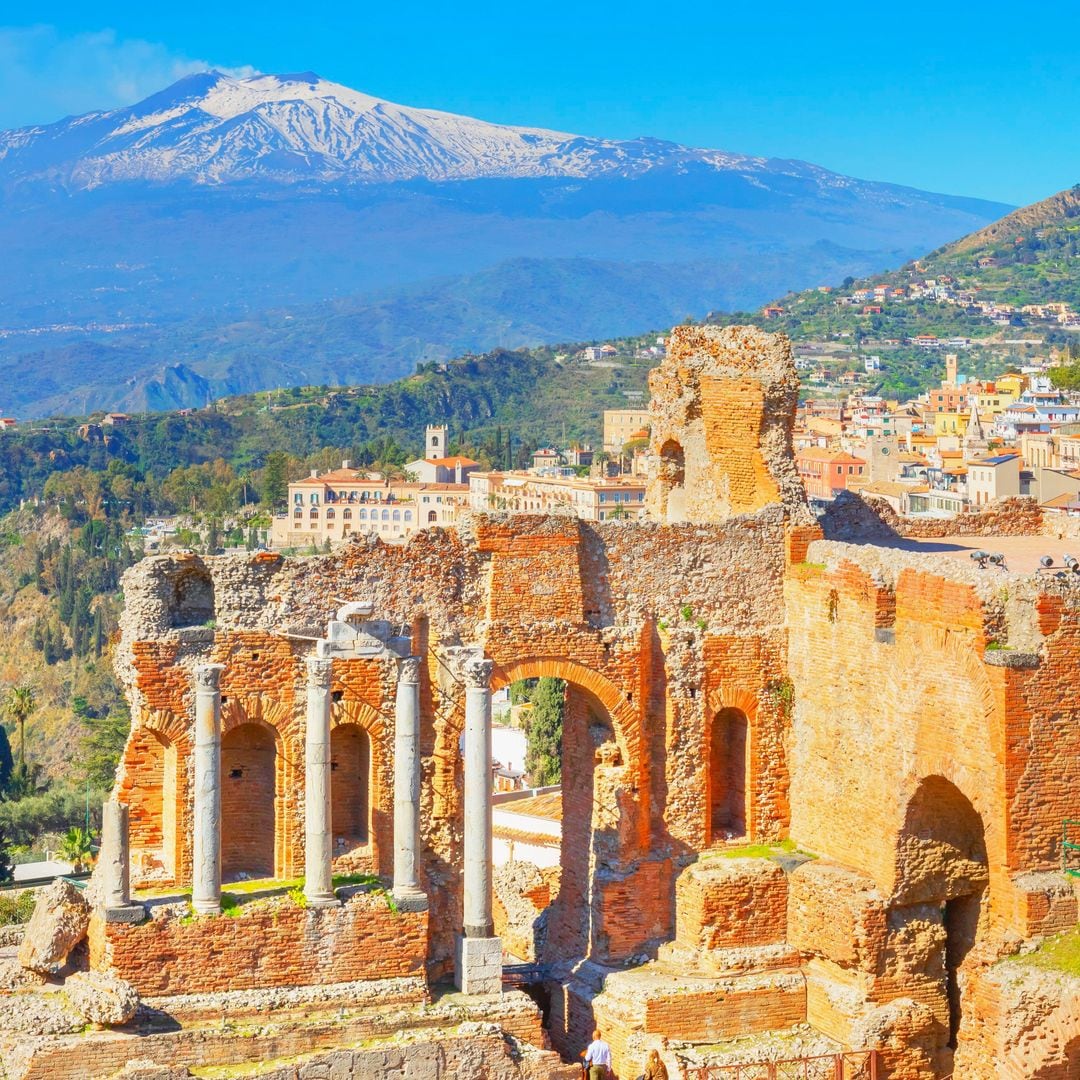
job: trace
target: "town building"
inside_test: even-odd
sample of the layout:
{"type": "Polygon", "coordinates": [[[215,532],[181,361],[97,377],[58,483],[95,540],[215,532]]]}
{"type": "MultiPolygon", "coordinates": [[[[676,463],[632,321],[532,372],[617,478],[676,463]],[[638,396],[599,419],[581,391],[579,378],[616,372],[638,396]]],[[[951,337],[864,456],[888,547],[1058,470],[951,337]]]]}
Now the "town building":
{"type": "Polygon", "coordinates": [[[356,535],[374,534],[386,541],[403,541],[420,529],[453,525],[459,509],[468,505],[468,483],[430,483],[374,479],[344,461],[341,468],[320,474],[314,471],[308,477],[288,484],[288,510],[274,517],[269,542],[275,549],[339,543],[356,535]]]}
{"type": "Polygon", "coordinates": [[[647,409],[637,408],[631,409],[603,410],[603,450],[610,455],[621,455],[624,446],[633,439],[643,430],[648,431],[652,417],[647,409]]]}
{"type": "Polygon", "coordinates": [[[1021,493],[1020,477],[1022,458],[1018,453],[1005,453],[976,459],[967,462],[967,496],[970,503],[978,507],[1007,498],[1018,497],[1021,493]]]}
{"type": "Polygon", "coordinates": [[[646,480],[633,476],[597,477],[579,477],[567,469],[568,475],[543,475],[526,472],[475,472],[470,475],[469,504],[473,510],[484,512],[500,511],[534,514],[565,514],[589,521],[629,520],[643,515],[646,480]]]}
{"type": "Polygon", "coordinates": [[[867,468],[867,461],[848,453],[817,447],[808,447],[795,454],[795,464],[808,496],[820,499],[833,499],[838,491],[847,490],[851,481],[863,478],[867,468]]]}

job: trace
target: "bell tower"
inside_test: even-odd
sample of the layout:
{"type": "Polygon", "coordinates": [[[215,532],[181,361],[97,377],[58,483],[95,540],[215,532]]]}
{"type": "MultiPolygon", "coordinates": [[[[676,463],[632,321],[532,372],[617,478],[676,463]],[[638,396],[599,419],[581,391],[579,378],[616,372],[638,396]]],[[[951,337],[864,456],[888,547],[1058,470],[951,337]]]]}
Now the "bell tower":
{"type": "Polygon", "coordinates": [[[446,457],[448,429],[446,425],[427,425],[425,435],[425,444],[424,459],[438,459],[446,457]]]}

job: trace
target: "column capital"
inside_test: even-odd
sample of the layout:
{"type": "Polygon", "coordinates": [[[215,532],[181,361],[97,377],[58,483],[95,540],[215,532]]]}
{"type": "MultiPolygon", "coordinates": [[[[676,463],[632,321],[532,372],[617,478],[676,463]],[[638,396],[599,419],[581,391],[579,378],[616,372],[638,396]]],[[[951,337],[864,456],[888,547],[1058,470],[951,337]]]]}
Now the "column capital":
{"type": "Polygon", "coordinates": [[[226,665],[211,663],[198,665],[194,668],[194,677],[197,690],[214,692],[220,689],[220,677],[226,665]]]}
{"type": "Polygon", "coordinates": [[[410,684],[418,684],[420,680],[421,660],[420,656],[410,656],[400,660],[398,668],[398,681],[410,684]]]}
{"type": "Polygon", "coordinates": [[[331,658],[315,657],[308,657],[306,661],[309,687],[329,690],[332,676],[332,662],[331,658]]]}
{"type": "Polygon", "coordinates": [[[494,661],[480,657],[475,657],[467,660],[463,663],[462,668],[466,686],[475,689],[489,689],[490,680],[494,667],[494,661]]]}

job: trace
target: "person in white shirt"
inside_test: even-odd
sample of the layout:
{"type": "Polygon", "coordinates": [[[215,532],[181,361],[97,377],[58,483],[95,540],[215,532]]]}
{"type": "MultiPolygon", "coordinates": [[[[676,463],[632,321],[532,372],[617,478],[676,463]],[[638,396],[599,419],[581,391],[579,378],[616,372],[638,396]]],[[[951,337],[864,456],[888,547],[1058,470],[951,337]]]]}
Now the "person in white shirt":
{"type": "Polygon", "coordinates": [[[588,1080],[608,1080],[611,1073],[612,1060],[611,1049],[608,1043],[602,1039],[600,1029],[593,1030],[592,1041],[582,1054],[584,1067],[587,1072],[588,1080]]]}

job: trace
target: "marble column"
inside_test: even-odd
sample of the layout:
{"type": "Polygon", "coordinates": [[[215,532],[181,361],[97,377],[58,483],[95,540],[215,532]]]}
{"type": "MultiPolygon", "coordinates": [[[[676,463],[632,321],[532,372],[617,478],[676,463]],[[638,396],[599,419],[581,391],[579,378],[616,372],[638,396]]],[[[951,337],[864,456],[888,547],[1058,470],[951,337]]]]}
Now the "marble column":
{"type": "Polygon", "coordinates": [[[104,913],[107,922],[126,922],[141,921],[145,913],[143,905],[132,903],[130,893],[130,871],[129,822],[128,807],[114,800],[108,800],[102,806],[102,839],[99,863],[102,869],[104,913]]]}
{"type": "Polygon", "coordinates": [[[307,707],[305,749],[305,878],[304,895],[310,907],[335,906],[337,902],[332,883],[331,759],[330,743],[331,687],[332,659],[320,657],[309,657],[307,661],[307,707]]]}
{"type": "Polygon", "coordinates": [[[395,709],[394,797],[394,870],[393,895],[398,906],[404,910],[423,910],[427,904],[426,894],[420,888],[418,871],[420,796],[420,722],[419,689],[421,661],[419,657],[406,657],[399,662],[395,709]]]}
{"type": "Polygon", "coordinates": [[[200,915],[221,913],[221,709],[220,676],[225,666],[218,664],[205,664],[195,667],[195,731],[194,764],[195,771],[193,853],[192,908],[200,915]]]}
{"type": "Polygon", "coordinates": [[[493,664],[490,660],[474,659],[465,664],[464,823],[464,903],[463,928],[466,938],[487,938],[493,935],[491,846],[492,804],[491,694],[489,682],[493,664]]]}
{"type": "Polygon", "coordinates": [[[465,662],[464,829],[464,877],[463,932],[458,944],[456,980],[461,991],[471,994],[495,994],[501,992],[501,940],[494,936],[492,909],[492,798],[491,701],[490,680],[493,664],[490,660],[475,658],[465,662]]]}

